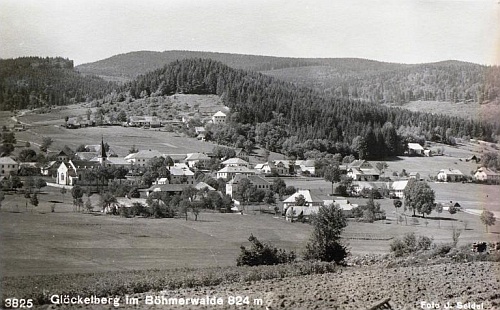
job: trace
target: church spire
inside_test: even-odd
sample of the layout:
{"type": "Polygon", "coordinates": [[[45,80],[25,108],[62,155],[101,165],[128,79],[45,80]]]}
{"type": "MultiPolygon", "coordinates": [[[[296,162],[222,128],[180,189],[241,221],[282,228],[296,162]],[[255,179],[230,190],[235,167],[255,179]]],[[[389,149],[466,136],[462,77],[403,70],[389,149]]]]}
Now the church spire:
{"type": "Polygon", "coordinates": [[[100,153],[98,157],[99,159],[100,164],[103,165],[107,158],[107,156],[104,143],[103,141],[103,137],[102,136],[101,142],[100,153]]]}

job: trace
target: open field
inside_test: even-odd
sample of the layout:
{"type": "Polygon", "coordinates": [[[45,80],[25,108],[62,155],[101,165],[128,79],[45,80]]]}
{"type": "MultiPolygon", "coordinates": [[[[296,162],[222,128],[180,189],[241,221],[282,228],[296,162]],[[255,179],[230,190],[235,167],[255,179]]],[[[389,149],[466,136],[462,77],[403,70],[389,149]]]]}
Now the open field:
{"type": "Polygon", "coordinates": [[[110,146],[113,151],[121,156],[126,156],[130,148],[134,145],[139,149],[154,149],[163,153],[176,154],[183,154],[197,152],[210,152],[213,148],[215,144],[185,137],[175,133],[149,129],[145,129],[115,126],[101,127],[92,127],[77,129],[67,129],[59,126],[51,125],[47,125],[26,131],[16,133],[16,139],[30,142],[40,143],[44,137],[51,137],[54,141],[51,150],[60,150],[65,144],[74,149],[82,144],[99,144],[102,137],[110,146]]]}
{"type": "MultiPolygon", "coordinates": [[[[40,205],[34,210],[29,206],[25,209],[25,198],[19,195],[7,195],[0,212],[1,274],[7,276],[114,271],[158,268],[167,269],[183,267],[233,266],[241,244],[248,244],[247,240],[251,233],[262,240],[282,248],[302,252],[309,236],[311,227],[307,224],[286,222],[282,218],[253,212],[242,215],[236,214],[201,213],[198,221],[179,219],[164,219],[124,218],[97,213],[89,214],[76,213],[69,203],[70,195],[66,193],[65,204],[57,189],[47,188],[39,195],[40,205]],[[56,204],[55,213],[50,213],[51,204],[56,204]]],[[[461,212],[452,216],[444,213],[439,216],[433,212],[427,220],[419,218],[416,224],[408,216],[408,225],[397,224],[391,199],[378,200],[387,214],[389,219],[371,224],[350,221],[343,237],[353,254],[388,253],[391,240],[407,232],[412,232],[433,237],[436,242],[450,242],[453,226],[462,229],[467,225],[467,229],[461,233],[460,244],[482,240],[495,241],[500,239],[500,223],[490,228],[490,234],[485,234],[478,216],[461,212]]],[[[94,205],[98,195],[92,195],[94,205]]],[[[355,199],[353,203],[362,203],[355,199]]]]}
{"type": "Polygon", "coordinates": [[[414,101],[397,106],[413,111],[418,112],[426,111],[425,112],[436,114],[441,114],[469,119],[485,121],[497,121],[500,117],[500,106],[494,102],[489,104],[467,103],[459,102],[459,103],[435,101],[414,101]]]}
{"type": "MultiPolygon", "coordinates": [[[[338,272],[319,275],[310,275],[260,281],[191,289],[167,290],[134,295],[140,299],[139,304],[148,309],[160,309],[166,306],[144,306],[146,296],[164,296],[168,298],[186,298],[212,296],[218,296],[227,301],[229,296],[248,296],[249,303],[238,306],[239,309],[367,309],[389,297],[392,309],[436,309],[429,306],[440,304],[439,309],[443,309],[447,302],[452,306],[448,309],[500,309],[499,285],[500,263],[478,262],[475,263],[465,263],[389,268],[374,266],[342,269],[338,272]],[[466,305],[476,304],[476,308],[457,308],[459,302],[466,305]]],[[[213,309],[213,306],[168,306],[171,309],[213,309]]],[[[225,302],[225,306],[218,306],[217,309],[235,309],[225,302]]]]}

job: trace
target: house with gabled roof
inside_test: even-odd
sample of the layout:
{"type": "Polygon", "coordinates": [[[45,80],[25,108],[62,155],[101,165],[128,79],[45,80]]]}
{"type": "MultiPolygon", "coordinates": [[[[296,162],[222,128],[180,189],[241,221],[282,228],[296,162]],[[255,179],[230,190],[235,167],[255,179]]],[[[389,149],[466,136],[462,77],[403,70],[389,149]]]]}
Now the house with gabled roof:
{"type": "Polygon", "coordinates": [[[380,172],[367,161],[363,160],[356,160],[347,166],[347,177],[349,177],[355,181],[374,181],[378,180],[380,176],[380,172]]]}
{"type": "Polygon", "coordinates": [[[253,175],[257,173],[254,169],[250,169],[245,166],[226,166],[217,172],[217,178],[230,179],[234,177],[234,176],[238,174],[249,175],[253,175]]]}
{"type": "Polygon", "coordinates": [[[204,165],[210,161],[210,157],[205,154],[201,153],[188,153],[187,156],[184,161],[190,168],[194,167],[199,163],[203,165],[204,165]]]}
{"type": "Polygon", "coordinates": [[[168,167],[168,168],[170,172],[170,184],[194,184],[195,180],[194,178],[194,174],[190,169],[186,168],[182,168],[173,166],[174,167],[168,167]]]}
{"type": "Polygon", "coordinates": [[[161,158],[159,157],[164,157],[164,155],[158,151],[149,149],[147,150],[140,150],[140,151],[136,153],[132,153],[126,156],[125,159],[131,163],[136,166],[142,167],[146,166],[147,162],[152,159],[156,157],[161,158]]]}
{"type": "Polygon", "coordinates": [[[449,168],[447,169],[441,169],[437,175],[437,179],[440,181],[447,182],[459,182],[464,180],[465,176],[460,170],[456,169],[449,168]]]}
{"type": "Polygon", "coordinates": [[[226,185],[226,194],[232,197],[233,197],[233,193],[237,190],[238,185],[241,181],[245,179],[247,180],[254,186],[258,189],[265,190],[269,190],[271,185],[268,181],[261,177],[256,175],[252,175],[236,174],[226,185]]]}
{"type": "Polygon", "coordinates": [[[487,182],[500,183],[500,173],[497,172],[491,169],[484,167],[479,167],[474,174],[474,178],[476,181],[487,182]]]}
{"type": "Polygon", "coordinates": [[[389,193],[390,197],[396,197],[400,199],[404,199],[404,190],[405,190],[408,183],[408,180],[398,180],[400,181],[395,181],[390,184],[389,193]]]}
{"type": "Polygon", "coordinates": [[[10,157],[0,157],[0,168],[1,166],[0,172],[0,176],[9,176],[13,172],[17,172],[19,168],[19,164],[13,159],[10,157]]]}
{"type": "Polygon", "coordinates": [[[408,143],[408,155],[414,155],[423,156],[424,154],[424,148],[418,143],[408,143]]]}
{"type": "Polygon", "coordinates": [[[226,114],[221,111],[217,111],[212,117],[212,123],[215,124],[222,124],[226,122],[226,114]]]}
{"type": "Polygon", "coordinates": [[[226,160],[221,163],[224,166],[235,166],[233,167],[241,166],[248,167],[249,165],[250,164],[246,161],[240,158],[235,157],[226,160]]]}

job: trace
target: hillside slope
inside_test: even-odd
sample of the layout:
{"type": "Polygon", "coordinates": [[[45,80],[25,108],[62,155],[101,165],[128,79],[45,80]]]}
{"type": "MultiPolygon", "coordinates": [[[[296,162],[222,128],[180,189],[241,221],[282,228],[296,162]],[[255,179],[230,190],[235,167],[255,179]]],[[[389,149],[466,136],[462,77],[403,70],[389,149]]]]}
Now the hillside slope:
{"type": "Polygon", "coordinates": [[[74,70],[73,65],[73,61],[61,58],[23,57],[15,59],[0,59],[0,110],[24,109],[29,108],[47,107],[53,105],[67,105],[73,103],[84,101],[88,99],[99,98],[109,93],[116,87],[116,83],[111,83],[94,76],[85,76],[74,70]]]}
{"type": "Polygon", "coordinates": [[[303,86],[333,94],[338,97],[362,99],[366,101],[388,103],[403,103],[417,100],[457,102],[473,102],[484,103],[496,101],[500,98],[500,68],[495,66],[491,67],[457,61],[447,61],[423,64],[401,64],[380,62],[371,60],[351,58],[293,58],[186,51],[169,51],[161,52],[141,51],[118,55],[92,63],[79,65],[76,69],[83,73],[97,75],[109,80],[127,81],[147,72],[157,69],[171,62],[191,58],[206,58],[221,62],[233,68],[255,71],[303,86]]]}

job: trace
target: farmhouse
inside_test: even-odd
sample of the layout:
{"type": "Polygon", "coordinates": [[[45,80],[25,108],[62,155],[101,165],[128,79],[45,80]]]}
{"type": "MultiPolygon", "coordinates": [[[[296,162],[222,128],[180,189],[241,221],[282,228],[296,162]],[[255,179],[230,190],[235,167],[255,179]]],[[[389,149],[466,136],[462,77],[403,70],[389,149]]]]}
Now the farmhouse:
{"type": "Polygon", "coordinates": [[[484,167],[481,167],[477,169],[477,170],[474,174],[474,178],[476,181],[489,182],[499,183],[500,181],[500,174],[488,168],[484,167]]]}
{"type": "Polygon", "coordinates": [[[212,123],[215,124],[222,124],[226,122],[226,114],[221,111],[219,111],[213,115],[212,118],[212,123]]]}
{"type": "Polygon", "coordinates": [[[339,198],[334,199],[336,200],[324,200],[324,205],[327,206],[336,205],[341,209],[343,214],[349,218],[352,214],[352,209],[358,207],[358,204],[354,204],[350,203],[347,199],[339,198]]]}
{"type": "Polygon", "coordinates": [[[412,155],[423,156],[424,154],[424,148],[418,143],[408,143],[408,155],[412,155]]]}
{"type": "Polygon", "coordinates": [[[10,176],[11,172],[17,172],[19,168],[19,164],[14,160],[10,157],[0,157],[0,164],[1,168],[0,173],[1,171],[0,176],[10,176]]]}
{"type": "Polygon", "coordinates": [[[232,197],[234,192],[237,191],[237,188],[241,181],[245,179],[249,181],[251,185],[255,186],[258,189],[267,190],[265,189],[270,189],[270,183],[262,177],[254,175],[249,175],[249,176],[241,174],[238,174],[232,178],[226,185],[226,194],[232,197]]]}
{"type": "Polygon", "coordinates": [[[148,196],[153,192],[163,192],[171,194],[169,195],[181,194],[185,188],[186,188],[190,185],[186,184],[165,184],[159,185],[155,184],[150,187],[150,188],[138,190],[141,192],[145,192],[147,197],[148,196]]]}
{"type": "Polygon", "coordinates": [[[286,213],[287,211],[290,207],[294,207],[296,204],[296,200],[301,194],[304,198],[306,203],[305,207],[319,207],[324,205],[324,200],[319,197],[315,195],[309,190],[298,190],[298,191],[284,200],[282,204],[283,204],[283,213],[287,214],[286,213]]]}
{"type": "Polygon", "coordinates": [[[194,174],[190,169],[177,167],[173,166],[175,167],[169,167],[170,175],[170,184],[194,184],[194,174]]]}
{"type": "Polygon", "coordinates": [[[242,159],[238,158],[231,158],[222,162],[221,164],[226,167],[248,167],[249,165],[250,164],[246,161],[242,159]]]}
{"type": "Polygon", "coordinates": [[[389,193],[391,198],[392,197],[396,197],[402,199],[404,198],[404,191],[408,183],[408,180],[402,180],[398,181],[394,181],[390,186],[389,193]]]}
{"type": "Polygon", "coordinates": [[[51,161],[41,167],[40,170],[41,170],[41,174],[45,176],[56,176],[58,165],[59,163],[56,161],[51,161]]]}
{"type": "Polygon", "coordinates": [[[288,167],[282,162],[278,161],[276,165],[274,162],[268,162],[261,164],[257,164],[255,167],[256,170],[261,173],[266,174],[280,175],[284,175],[288,174],[288,167]]]}
{"type": "Polygon", "coordinates": [[[162,123],[161,119],[157,116],[131,116],[128,125],[134,127],[140,127],[144,126],[153,128],[154,127],[161,127],[162,123]]]}
{"type": "Polygon", "coordinates": [[[347,177],[349,177],[355,181],[375,181],[379,179],[380,174],[378,170],[372,166],[372,164],[367,161],[363,160],[356,160],[348,165],[347,172],[347,177]]]}
{"type": "Polygon", "coordinates": [[[437,175],[437,179],[440,181],[447,182],[459,182],[465,179],[465,178],[464,174],[460,171],[461,170],[448,168],[448,169],[441,169],[437,175]]]}
{"type": "Polygon", "coordinates": [[[139,152],[130,154],[125,157],[125,161],[126,160],[136,166],[142,167],[146,166],[147,162],[152,159],[156,157],[161,158],[159,157],[163,157],[163,154],[156,150],[152,150],[150,149],[148,150],[140,150],[139,152]]]}
{"type": "Polygon", "coordinates": [[[315,160],[310,159],[308,160],[297,160],[296,163],[300,168],[300,173],[305,174],[303,173],[307,173],[311,175],[315,175],[315,160]]]}
{"type": "Polygon", "coordinates": [[[210,161],[210,157],[202,153],[188,153],[187,156],[184,161],[185,161],[190,168],[195,167],[198,163],[204,166],[210,161]]]}

